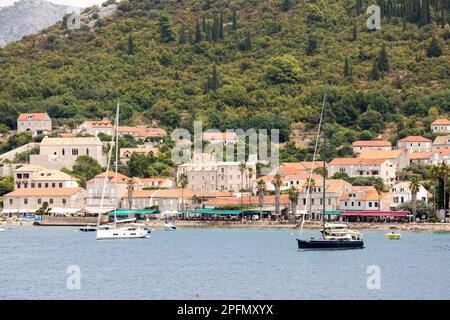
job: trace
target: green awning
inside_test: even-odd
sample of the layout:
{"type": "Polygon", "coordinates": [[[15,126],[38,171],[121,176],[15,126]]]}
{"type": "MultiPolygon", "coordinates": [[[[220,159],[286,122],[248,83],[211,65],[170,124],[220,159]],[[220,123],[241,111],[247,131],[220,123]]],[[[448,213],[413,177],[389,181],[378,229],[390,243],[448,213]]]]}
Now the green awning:
{"type": "Polygon", "coordinates": [[[114,216],[114,215],[122,217],[128,217],[128,216],[133,214],[135,215],[139,215],[156,214],[160,212],[157,210],[117,210],[116,212],[112,211],[108,213],[108,216],[114,216]]]}
{"type": "Polygon", "coordinates": [[[328,210],[330,211],[325,211],[324,215],[340,215],[341,213],[341,211],[339,210],[328,210]]]}

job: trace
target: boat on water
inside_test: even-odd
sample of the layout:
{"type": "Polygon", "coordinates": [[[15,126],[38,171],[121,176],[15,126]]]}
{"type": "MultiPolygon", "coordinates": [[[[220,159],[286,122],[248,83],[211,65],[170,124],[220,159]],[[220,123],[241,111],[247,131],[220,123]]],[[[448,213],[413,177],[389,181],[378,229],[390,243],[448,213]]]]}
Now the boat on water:
{"type": "MultiPolygon", "coordinates": [[[[117,220],[117,209],[120,202],[118,192],[118,187],[117,183],[118,179],[119,148],[115,148],[115,185],[114,189],[116,192],[115,197],[114,222],[109,224],[101,224],[101,218],[107,183],[108,183],[108,174],[106,174],[103,184],[103,189],[101,198],[100,207],[96,229],[96,239],[99,240],[127,239],[148,238],[151,231],[143,225],[135,223],[133,224],[130,222],[135,222],[135,219],[117,220]]],[[[112,156],[112,152],[114,145],[119,146],[119,140],[118,142],[119,134],[118,135],[119,122],[120,106],[118,103],[116,111],[115,124],[115,129],[111,140],[106,171],[108,173],[112,156]]]]}
{"type": "Polygon", "coordinates": [[[94,232],[98,229],[96,228],[98,227],[94,226],[86,225],[88,226],[80,227],[79,229],[80,231],[85,232],[94,232]]]}
{"type": "Polygon", "coordinates": [[[298,239],[298,248],[303,250],[312,249],[316,250],[321,249],[342,249],[360,249],[364,248],[364,243],[362,238],[362,234],[358,231],[349,229],[346,224],[325,224],[322,230],[321,229],[322,237],[320,238],[312,238],[308,240],[304,240],[298,239]]]}
{"type": "Polygon", "coordinates": [[[385,235],[388,240],[400,240],[401,236],[400,231],[395,227],[391,227],[390,230],[392,230],[385,235]]]}
{"type": "Polygon", "coordinates": [[[165,221],[164,226],[164,230],[167,231],[173,231],[177,229],[177,228],[173,222],[171,221],[165,221]]]}
{"type": "MultiPolygon", "coordinates": [[[[350,230],[346,224],[325,224],[326,202],[326,159],[322,159],[323,165],[323,179],[322,192],[323,190],[322,201],[323,207],[321,216],[322,218],[322,224],[321,237],[313,238],[306,240],[301,239],[303,224],[305,219],[303,214],[299,238],[297,240],[299,250],[335,250],[356,249],[360,249],[364,248],[364,244],[361,232],[350,230]]],[[[323,101],[318,133],[317,134],[313,159],[313,164],[310,171],[310,178],[312,175],[321,133],[323,134],[323,142],[322,149],[326,151],[326,136],[323,124],[325,121],[326,113],[327,93],[325,92],[323,101]]],[[[308,185],[307,194],[310,194],[309,189],[312,185],[308,185]]],[[[308,196],[306,203],[310,200],[308,196]]]]}
{"type": "Polygon", "coordinates": [[[0,228],[0,232],[6,232],[6,229],[2,228],[0,228]]]}

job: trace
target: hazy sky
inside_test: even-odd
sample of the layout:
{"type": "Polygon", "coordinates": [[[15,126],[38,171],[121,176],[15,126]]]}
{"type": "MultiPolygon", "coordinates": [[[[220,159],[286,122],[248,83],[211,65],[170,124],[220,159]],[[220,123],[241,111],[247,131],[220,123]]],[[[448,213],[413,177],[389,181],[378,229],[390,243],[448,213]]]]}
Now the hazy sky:
{"type": "MultiPolygon", "coordinates": [[[[57,4],[63,4],[78,7],[87,7],[96,4],[100,4],[106,1],[107,0],[46,0],[48,1],[57,4]]],[[[0,0],[0,7],[3,6],[11,5],[15,2],[20,1],[18,0],[0,0]]]]}

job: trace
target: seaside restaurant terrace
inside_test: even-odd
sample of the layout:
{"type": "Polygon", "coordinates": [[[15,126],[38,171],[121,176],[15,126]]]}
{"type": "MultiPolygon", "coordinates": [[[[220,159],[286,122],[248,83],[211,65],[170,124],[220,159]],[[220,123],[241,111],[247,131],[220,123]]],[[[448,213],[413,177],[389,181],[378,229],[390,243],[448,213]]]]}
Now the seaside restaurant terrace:
{"type": "Polygon", "coordinates": [[[215,221],[226,221],[255,220],[259,220],[267,218],[271,215],[271,211],[261,210],[231,210],[209,209],[195,209],[193,210],[179,210],[178,218],[184,220],[192,220],[215,221]]]}
{"type": "Polygon", "coordinates": [[[137,220],[144,220],[157,219],[159,216],[160,211],[158,210],[128,210],[121,209],[117,210],[108,212],[108,217],[110,222],[114,221],[114,217],[116,216],[118,220],[123,219],[130,219],[134,218],[137,220]]]}

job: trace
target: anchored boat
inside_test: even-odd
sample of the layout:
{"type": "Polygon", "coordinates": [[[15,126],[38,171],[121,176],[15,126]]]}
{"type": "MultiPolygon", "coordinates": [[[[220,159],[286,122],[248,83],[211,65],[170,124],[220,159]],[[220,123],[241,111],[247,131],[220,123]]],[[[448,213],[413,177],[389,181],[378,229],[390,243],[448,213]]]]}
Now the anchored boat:
{"type": "Polygon", "coordinates": [[[394,227],[391,227],[390,229],[391,231],[385,235],[388,240],[400,240],[401,236],[400,232],[399,232],[398,228],[394,227]]]}
{"type": "MultiPolygon", "coordinates": [[[[348,226],[344,224],[325,224],[326,200],[326,162],[323,158],[323,184],[322,189],[323,193],[322,202],[323,206],[322,217],[322,237],[314,238],[307,240],[302,240],[301,236],[303,228],[304,216],[302,218],[300,236],[297,240],[298,248],[302,250],[327,250],[360,249],[364,248],[364,243],[362,238],[362,234],[357,231],[348,229],[348,226]]],[[[322,124],[324,121],[326,109],[327,94],[325,91],[317,136],[313,158],[313,164],[310,171],[310,177],[311,177],[314,167],[321,131],[323,135],[323,149],[325,150],[326,135],[322,124]]],[[[309,195],[311,186],[308,183],[308,190],[307,194],[309,195]]],[[[310,200],[308,196],[306,203],[310,200]]]]}

